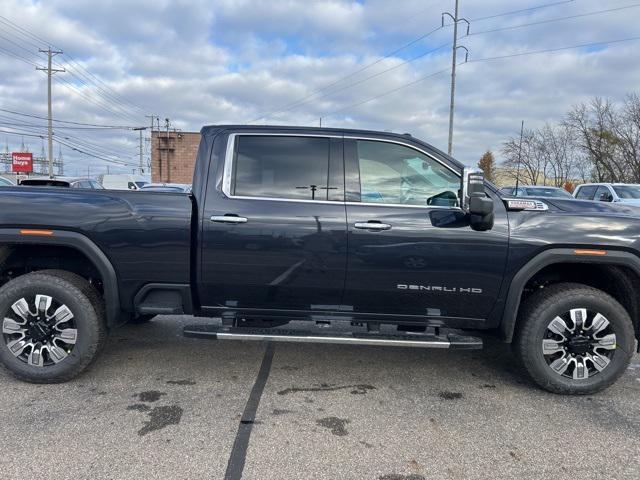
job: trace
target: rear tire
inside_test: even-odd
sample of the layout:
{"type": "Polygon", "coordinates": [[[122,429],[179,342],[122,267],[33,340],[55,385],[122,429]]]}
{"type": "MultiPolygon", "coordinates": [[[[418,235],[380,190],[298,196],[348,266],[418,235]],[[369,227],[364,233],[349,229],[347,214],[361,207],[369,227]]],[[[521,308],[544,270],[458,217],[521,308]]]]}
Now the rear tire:
{"type": "Polygon", "coordinates": [[[0,288],[0,317],[2,321],[2,335],[0,339],[0,363],[17,378],[34,383],[57,383],[70,380],[87,368],[94,359],[106,341],[106,332],[103,303],[96,289],[83,278],[70,272],[55,270],[44,270],[23,275],[8,282],[0,288]]]}
{"type": "Polygon", "coordinates": [[[635,337],[633,325],[628,313],[614,298],[604,292],[588,286],[572,283],[562,283],[549,286],[535,293],[524,302],[519,315],[515,343],[516,354],[531,377],[542,388],[554,393],[565,394],[590,394],[604,390],[611,385],[626,371],[634,351],[635,337]]]}

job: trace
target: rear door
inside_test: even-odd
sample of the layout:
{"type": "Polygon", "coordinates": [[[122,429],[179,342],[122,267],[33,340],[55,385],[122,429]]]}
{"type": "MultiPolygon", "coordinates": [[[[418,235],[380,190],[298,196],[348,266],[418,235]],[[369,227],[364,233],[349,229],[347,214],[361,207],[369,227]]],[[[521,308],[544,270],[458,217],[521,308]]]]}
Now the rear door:
{"type": "Polygon", "coordinates": [[[577,192],[575,196],[576,199],[587,200],[593,200],[596,191],[598,187],[595,185],[585,185],[579,187],[577,192]]]}
{"type": "Polygon", "coordinates": [[[351,139],[345,137],[345,152],[349,254],[344,304],[357,313],[385,314],[393,317],[401,315],[447,319],[485,319],[497,300],[503,276],[507,253],[508,231],[505,207],[498,197],[489,192],[494,199],[496,220],[493,230],[482,232],[473,231],[469,226],[468,217],[459,207],[460,172],[424,150],[420,151],[410,144],[369,139],[351,139]]]}
{"type": "Polygon", "coordinates": [[[223,170],[207,189],[202,234],[200,301],[203,306],[213,308],[301,311],[323,311],[337,309],[343,293],[346,267],[346,215],[344,201],[344,174],[342,137],[305,135],[252,133],[228,135],[223,170]]]}

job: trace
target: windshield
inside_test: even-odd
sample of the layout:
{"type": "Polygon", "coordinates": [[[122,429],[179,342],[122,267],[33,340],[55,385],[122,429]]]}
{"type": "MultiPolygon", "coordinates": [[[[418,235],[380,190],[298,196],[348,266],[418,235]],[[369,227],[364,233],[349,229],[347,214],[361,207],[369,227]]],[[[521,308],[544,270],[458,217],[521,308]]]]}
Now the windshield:
{"type": "Polygon", "coordinates": [[[539,197],[569,198],[574,198],[568,192],[562,189],[558,188],[549,188],[539,187],[533,188],[527,187],[526,191],[528,196],[539,197]]]}
{"type": "Polygon", "coordinates": [[[618,197],[622,199],[640,199],[640,186],[636,185],[616,185],[618,186],[613,186],[613,188],[618,197]]]}

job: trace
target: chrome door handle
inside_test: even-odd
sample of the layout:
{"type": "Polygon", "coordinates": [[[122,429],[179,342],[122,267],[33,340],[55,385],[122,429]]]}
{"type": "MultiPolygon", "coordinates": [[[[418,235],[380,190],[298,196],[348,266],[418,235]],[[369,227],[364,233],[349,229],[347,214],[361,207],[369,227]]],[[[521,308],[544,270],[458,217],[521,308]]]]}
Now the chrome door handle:
{"type": "Polygon", "coordinates": [[[229,223],[234,224],[247,223],[248,219],[247,218],[233,215],[229,215],[217,216],[215,215],[210,217],[211,221],[219,223],[229,223]]]}
{"type": "Polygon", "coordinates": [[[359,229],[374,230],[389,230],[391,229],[391,225],[383,223],[375,222],[359,222],[354,224],[355,228],[359,229]]]}

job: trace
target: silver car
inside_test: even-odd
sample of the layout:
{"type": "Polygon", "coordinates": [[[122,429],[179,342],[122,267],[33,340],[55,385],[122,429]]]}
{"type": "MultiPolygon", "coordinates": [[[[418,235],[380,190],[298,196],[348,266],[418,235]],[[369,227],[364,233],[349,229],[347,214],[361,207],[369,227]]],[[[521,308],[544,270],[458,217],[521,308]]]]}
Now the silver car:
{"type": "Polygon", "coordinates": [[[589,200],[607,202],[616,202],[640,206],[640,185],[634,184],[612,183],[591,183],[578,185],[575,189],[573,194],[576,199],[583,200],[589,200]]]}

